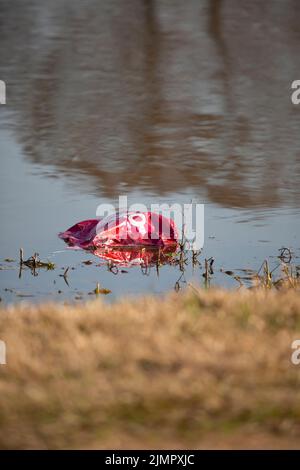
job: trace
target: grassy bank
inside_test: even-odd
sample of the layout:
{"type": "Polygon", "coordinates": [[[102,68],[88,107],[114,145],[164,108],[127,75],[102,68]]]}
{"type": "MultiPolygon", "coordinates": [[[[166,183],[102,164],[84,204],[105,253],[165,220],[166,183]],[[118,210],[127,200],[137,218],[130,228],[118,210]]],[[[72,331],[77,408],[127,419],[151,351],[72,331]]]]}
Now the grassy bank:
{"type": "Polygon", "coordinates": [[[0,448],[98,448],[147,448],[180,447],[199,448],[300,447],[300,367],[291,363],[291,341],[300,338],[300,295],[296,292],[243,292],[203,291],[199,293],[175,294],[163,300],[149,297],[138,301],[124,301],[108,306],[98,300],[79,306],[47,305],[4,308],[0,309],[0,338],[7,344],[7,365],[0,365],[0,448]]]}

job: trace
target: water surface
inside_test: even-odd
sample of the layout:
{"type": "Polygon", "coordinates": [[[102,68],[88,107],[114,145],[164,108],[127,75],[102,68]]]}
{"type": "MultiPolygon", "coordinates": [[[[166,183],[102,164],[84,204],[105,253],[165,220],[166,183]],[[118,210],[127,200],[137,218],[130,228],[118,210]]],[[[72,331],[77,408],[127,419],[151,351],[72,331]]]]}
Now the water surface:
{"type": "MultiPolygon", "coordinates": [[[[279,247],[287,246],[299,255],[300,106],[292,105],[290,97],[292,80],[299,79],[300,3],[295,0],[264,2],[212,1],[120,1],[9,1],[1,0],[0,5],[0,78],[7,84],[7,105],[0,107],[0,146],[2,162],[0,180],[1,247],[0,252],[0,295],[3,301],[23,300],[30,294],[29,300],[87,298],[97,282],[112,291],[106,298],[145,293],[162,293],[173,288],[181,275],[173,266],[162,266],[158,276],[155,268],[144,274],[136,266],[115,275],[88,253],[68,250],[57,234],[79,220],[94,217],[98,205],[104,202],[115,203],[120,194],[126,194],[131,202],[153,203],[198,201],[205,204],[205,245],[199,261],[214,256],[215,268],[211,284],[235,287],[237,283],[219,269],[259,268],[265,257],[275,266],[279,247]],[[27,269],[19,279],[17,262],[4,262],[6,258],[17,259],[20,245],[28,257],[35,252],[57,264],[54,271],[41,270],[35,277],[27,269]],[[68,286],[60,275],[69,265],[68,286]],[[92,265],[82,264],[90,258],[92,265]]],[[[203,266],[193,269],[189,264],[181,281],[203,283],[203,266]]]]}

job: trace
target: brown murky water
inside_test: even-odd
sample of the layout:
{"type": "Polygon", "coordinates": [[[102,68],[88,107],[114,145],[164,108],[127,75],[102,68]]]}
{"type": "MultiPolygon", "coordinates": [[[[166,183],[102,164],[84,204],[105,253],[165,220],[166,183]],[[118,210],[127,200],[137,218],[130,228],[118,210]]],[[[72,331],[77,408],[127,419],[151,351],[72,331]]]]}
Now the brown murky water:
{"type": "MultiPolygon", "coordinates": [[[[2,173],[1,178],[1,215],[3,222],[1,259],[14,255],[22,244],[30,254],[33,249],[45,257],[55,257],[57,263],[79,263],[86,255],[64,251],[55,255],[56,251],[66,249],[56,237],[57,233],[82,218],[93,217],[100,201],[114,202],[121,193],[136,201],[144,202],[197,200],[206,204],[206,238],[204,255],[216,257],[217,266],[232,268],[258,265],[264,257],[275,255],[282,245],[289,245],[297,255],[299,247],[300,106],[291,103],[291,82],[300,78],[300,4],[298,0],[241,2],[230,0],[159,1],[151,0],[74,1],[0,0],[0,78],[7,84],[7,105],[0,107],[2,173]]],[[[85,291],[99,278],[109,285],[115,296],[126,293],[162,291],[172,288],[177,274],[171,275],[168,267],[158,281],[155,275],[141,278],[138,270],[132,269],[125,277],[112,276],[97,268],[76,269],[74,287],[85,291]]],[[[45,273],[38,278],[18,281],[14,269],[1,271],[1,286],[44,297],[50,292],[58,274],[45,273]]],[[[226,284],[222,277],[216,276],[216,283],[226,284]]],[[[74,295],[72,288],[65,296],[74,295]]]]}

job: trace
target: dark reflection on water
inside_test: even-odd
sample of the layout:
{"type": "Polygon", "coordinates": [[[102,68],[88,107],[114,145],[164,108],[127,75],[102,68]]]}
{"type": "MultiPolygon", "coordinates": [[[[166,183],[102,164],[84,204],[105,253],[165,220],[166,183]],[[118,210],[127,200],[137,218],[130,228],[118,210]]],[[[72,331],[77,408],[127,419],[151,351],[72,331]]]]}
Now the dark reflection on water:
{"type": "Polygon", "coordinates": [[[299,79],[300,61],[300,4],[298,0],[240,2],[236,0],[187,1],[123,0],[98,1],[94,0],[13,1],[1,0],[0,5],[0,78],[7,82],[9,109],[6,113],[27,158],[34,163],[52,165],[57,175],[68,177],[85,193],[111,197],[137,189],[158,196],[189,191],[206,200],[227,207],[275,207],[283,205],[295,206],[299,204],[300,142],[300,107],[291,104],[291,81],[299,79]]]}

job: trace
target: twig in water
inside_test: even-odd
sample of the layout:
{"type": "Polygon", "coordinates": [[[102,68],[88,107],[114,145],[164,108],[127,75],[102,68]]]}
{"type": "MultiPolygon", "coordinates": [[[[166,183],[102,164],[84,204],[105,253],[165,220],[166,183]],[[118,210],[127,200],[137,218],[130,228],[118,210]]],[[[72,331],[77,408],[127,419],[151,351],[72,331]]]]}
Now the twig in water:
{"type": "Polygon", "coordinates": [[[23,263],[24,258],[23,257],[23,248],[20,248],[19,253],[20,251],[20,265],[24,264],[23,263]]]}
{"type": "Polygon", "coordinates": [[[69,269],[69,267],[67,267],[64,272],[64,273],[59,275],[61,278],[62,276],[64,280],[67,285],[69,286],[69,285],[68,281],[67,276],[69,269]]]}

